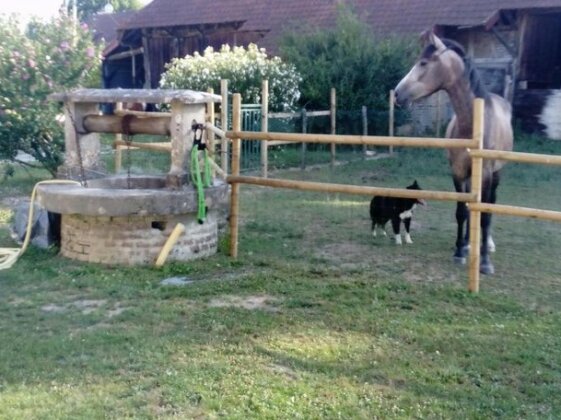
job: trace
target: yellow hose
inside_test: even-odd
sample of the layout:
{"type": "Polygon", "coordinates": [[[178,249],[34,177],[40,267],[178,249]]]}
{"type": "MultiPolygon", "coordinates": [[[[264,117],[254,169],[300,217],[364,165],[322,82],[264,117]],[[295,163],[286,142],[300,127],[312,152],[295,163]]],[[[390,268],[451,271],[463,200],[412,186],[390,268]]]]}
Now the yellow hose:
{"type": "Polygon", "coordinates": [[[25,251],[29,245],[31,234],[34,209],[34,203],[36,195],[37,187],[44,184],[73,184],[82,185],[78,182],[69,180],[47,180],[38,182],[34,187],[31,196],[25,237],[21,248],[0,248],[0,270],[11,268],[18,259],[25,251]]]}

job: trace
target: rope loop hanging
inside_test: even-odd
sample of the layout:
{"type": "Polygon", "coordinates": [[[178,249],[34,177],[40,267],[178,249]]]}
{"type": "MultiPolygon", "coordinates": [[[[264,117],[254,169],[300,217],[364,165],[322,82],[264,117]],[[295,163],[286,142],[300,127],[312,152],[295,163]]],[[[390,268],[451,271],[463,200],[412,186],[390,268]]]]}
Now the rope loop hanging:
{"type": "Polygon", "coordinates": [[[198,200],[198,223],[203,224],[206,217],[206,208],[204,192],[204,187],[210,187],[211,183],[211,172],[207,146],[206,142],[203,141],[203,135],[204,125],[199,123],[193,123],[191,128],[193,132],[193,145],[191,151],[191,177],[197,190],[198,200]],[[201,170],[199,162],[199,152],[202,151],[204,155],[204,165],[203,169],[204,181],[201,175],[201,170]]]}
{"type": "Polygon", "coordinates": [[[124,136],[124,140],[127,146],[126,152],[127,162],[127,189],[132,189],[131,169],[132,165],[131,152],[131,147],[133,136],[131,133],[131,123],[134,117],[129,114],[125,114],[121,121],[121,130],[124,136]]]}

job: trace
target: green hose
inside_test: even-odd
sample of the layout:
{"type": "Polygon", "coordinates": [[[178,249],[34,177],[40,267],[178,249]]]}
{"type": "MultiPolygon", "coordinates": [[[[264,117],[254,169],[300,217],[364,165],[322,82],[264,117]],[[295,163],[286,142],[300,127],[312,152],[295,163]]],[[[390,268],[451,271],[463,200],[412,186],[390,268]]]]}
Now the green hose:
{"type": "Polygon", "coordinates": [[[199,225],[203,223],[206,217],[206,209],[204,191],[204,187],[210,187],[211,183],[211,176],[210,165],[207,150],[203,149],[204,155],[204,184],[201,175],[201,173],[198,156],[198,149],[197,145],[194,145],[191,152],[191,176],[197,190],[198,202],[198,211],[197,216],[199,225]]]}

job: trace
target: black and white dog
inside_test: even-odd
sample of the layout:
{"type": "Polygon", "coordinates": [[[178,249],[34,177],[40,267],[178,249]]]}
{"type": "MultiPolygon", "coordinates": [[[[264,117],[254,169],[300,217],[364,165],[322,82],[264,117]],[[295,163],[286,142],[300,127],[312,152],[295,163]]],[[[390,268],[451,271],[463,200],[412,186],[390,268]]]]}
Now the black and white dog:
{"type": "MultiPolygon", "coordinates": [[[[386,235],[385,228],[386,223],[391,220],[393,230],[396,244],[401,245],[402,243],[400,232],[400,225],[402,220],[405,228],[405,241],[408,245],[413,243],[410,236],[410,229],[412,213],[417,204],[425,205],[425,201],[416,199],[376,196],[371,200],[370,207],[370,215],[372,222],[372,236],[377,237],[377,226],[381,226],[384,236],[386,235]]],[[[422,190],[415,179],[414,183],[405,188],[415,190],[422,190]]]]}

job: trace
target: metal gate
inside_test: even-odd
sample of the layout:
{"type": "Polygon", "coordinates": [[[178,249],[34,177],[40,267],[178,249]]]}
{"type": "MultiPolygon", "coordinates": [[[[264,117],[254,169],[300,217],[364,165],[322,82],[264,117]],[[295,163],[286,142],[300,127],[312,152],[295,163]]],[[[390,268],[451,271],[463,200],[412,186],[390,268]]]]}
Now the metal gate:
{"type": "MultiPolygon", "coordinates": [[[[246,141],[242,143],[241,170],[249,170],[258,169],[260,166],[260,158],[261,142],[246,141]]],[[[261,131],[261,104],[244,104],[241,109],[242,127],[242,131],[261,131]]]]}

